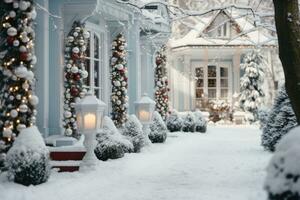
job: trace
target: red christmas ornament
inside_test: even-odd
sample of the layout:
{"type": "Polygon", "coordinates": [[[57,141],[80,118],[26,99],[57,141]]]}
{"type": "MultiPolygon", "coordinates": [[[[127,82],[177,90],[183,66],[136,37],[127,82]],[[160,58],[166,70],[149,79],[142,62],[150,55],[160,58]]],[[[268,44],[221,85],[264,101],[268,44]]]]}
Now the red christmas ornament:
{"type": "Polygon", "coordinates": [[[9,45],[13,45],[13,41],[16,39],[12,36],[8,36],[7,39],[8,46],[9,45]]]}
{"type": "Polygon", "coordinates": [[[70,91],[71,95],[74,96],[78,96],[79,92],[79,90],[77,88],[73,87],[72,87],[70,91]]]}
{"type": "Polygon", "coordinates": [[[156,58],[156,65],[160,65],[162,62],[162,60],[158,58],[157,60],[156,58]]]}
{"type": "Polygon", "coordinates": [[[77,53],[72,53],[71,58],[73,59],[71,60],[76,60],[80,58],[79,54],[77,53]]]}
{"type": "Polygon", "coordinates": [[[78,73],[73,75],[73,79],[76,81],[79,81],[81,78],[80,74],[78,73]]]}
{"type": "Polygon", "coordinates": [[[20,60],[23,61],[27,61],[28,55],[28,53],[26,52],[20,52],[20,60]]]}

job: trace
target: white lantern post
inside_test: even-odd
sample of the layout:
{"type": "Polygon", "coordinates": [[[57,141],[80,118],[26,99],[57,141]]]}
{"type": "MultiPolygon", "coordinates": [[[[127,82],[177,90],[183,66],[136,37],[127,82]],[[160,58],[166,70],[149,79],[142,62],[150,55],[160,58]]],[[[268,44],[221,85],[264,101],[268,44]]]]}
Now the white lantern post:
{"type": "Polygon", "coordinates": [[[139,119],[143,126],[143,130],[145,134],[149,135],[150,131],[150,125],[152,122],[152,118],[155,108],[156,103],[145,93],[139,100],[135,102],[135,113],[138,119],[139,119]]]}
{"type": "Polygon", "coordinates": [[[100,130],[102,126],[102,120],[106,106],[106,104],[100,100],[95,97],[91,92],[88,92],[85,97],[75,104],[75,108],[77,117],[77,125],[78,131],[84,135],[84,145],[86,149],[86,153],[81,163],[80,167],[81,171],[82,169],[91,167],[95,165],[97,161],[97,159],[94,153],[95,143],[95,136],[100,130]]]}

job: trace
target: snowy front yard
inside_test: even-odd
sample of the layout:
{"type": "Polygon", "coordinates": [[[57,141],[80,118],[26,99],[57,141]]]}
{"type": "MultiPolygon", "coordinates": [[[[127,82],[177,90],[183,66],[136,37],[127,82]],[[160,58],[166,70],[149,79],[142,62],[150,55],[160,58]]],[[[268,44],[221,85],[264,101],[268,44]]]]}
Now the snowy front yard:
{"type": "Polygon", "coordinates": [[[208,127],[208,134],[190,133],[170,133],[165,144],[155,144],[145,149],[139,154],[128,154],[123,158],[106,162],[100,162],[95,171],[84,173],[53,173],[47,183],[36,186],[27,187],[8,182],[3,174],[0,178],[0,188],[1,200],[99,200],[156,200],[160,199],[169,200],[265,200],[266,195],[262,188],[265,176],[265,168],[270,158],[271,154],[264,152],[260,144],[260,131],[252,127],[245,128],[233,127],[208,127]]]}

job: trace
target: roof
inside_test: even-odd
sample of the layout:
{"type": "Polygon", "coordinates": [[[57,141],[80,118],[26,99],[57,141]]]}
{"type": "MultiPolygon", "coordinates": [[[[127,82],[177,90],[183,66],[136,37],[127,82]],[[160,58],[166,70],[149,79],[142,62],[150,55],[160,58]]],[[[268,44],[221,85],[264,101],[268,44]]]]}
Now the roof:
{"type": "Polygon", "coordinates": [[[235,37],[227,39],[219,38],[214,38],[205,36],[204,31],[213,23],[216,18],[222,11],[218,11],[215,15],[206,17],[201,17],[199,23],[182,38],[175,40],[171,40],[170,44],[172,48],[176,48],[190,46],[276,46],[277,42],[275,38],[267,33],[267,31],[262,27],[255,27],[253,23],[249,21],[249,16],[237,12],[231,11],[230,14],[227,10],[223,12],[231,19],[232,23],[237,25],[242,32],[235,37]]]}

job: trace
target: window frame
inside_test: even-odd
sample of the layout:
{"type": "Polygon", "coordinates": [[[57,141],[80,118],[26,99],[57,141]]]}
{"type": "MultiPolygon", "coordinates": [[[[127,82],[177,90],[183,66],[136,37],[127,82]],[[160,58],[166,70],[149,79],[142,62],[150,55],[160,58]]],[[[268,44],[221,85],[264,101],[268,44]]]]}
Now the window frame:
{"type": "Polygon", "coordinates": [[[196,102],[200,101],[207,100],[221,100],[232,101],[232,93],[231,95],[232,89],[232,81],[233,83],[232,76],[232,64],[229,62],[210,63],[206,63],[197,61],[192,61],[192,66],[194,81],[194,86],[193,91],[192,91],[194,95],[195,105],[196,105],[200,104],[196,102]],[[209,79],[215,79],[212,77],[208,77],[208,66],[216,66],[216,87],[209,87],[208,84],[209,79]],[[196,70],[199,67],[203,69],[203,87],[197,87],[196,70]],[[216,90],[216,98],[208,98],[208,91],[209,89],[213,89],[215,88],[216,90]],[[203,93],[204,93],[203,97],[197,98],[196,92],[198,91],[196,90],[201,88],[203,88],[203,93]],[[227,77],[221,77],[221,68],[226,68],[227,70],[227,77]],[[224,97],[226,98],[221,97],[222,92],[222,89],[227,89],[227,97],[224,97]],[[221,86],[221,81],[222,79],[227,80],[227,87],[223,86],[221,86]]]}
{"type": "Polygon", "coordinates": [[[86,57],[86,60],[89,60],[90,68],[88,79],[89,79],[89,85],[87,85],[88,90],[92,90],[90,91],[98,97],[96,98],[102,99],[104,98],[105,86],[104,82],[105,76],[105,66],[104,62],[105,58],[105,44],[104,46],[105,40],[105,31],[101,29],[99,25],[90,22],[86,22],[86,30],[90,32],[90,36],[89,41],[90,42],[89,49],[87,49],[87,51],[89,50],[89,56],[86,57]],[[95,58],[95,40],[94,36],[98,37],[98,58],[95,58]],[[97,75],[98,82],[95,82],[95,73],[99,73],[97,75]],[[98,66],[95,66],[95,62],[98,62],[98,66]],[[96,90],[98,90],[98,95],[96,91],[96,90]],[[94,70],[97,69],[96,71],[94,70]]]}

